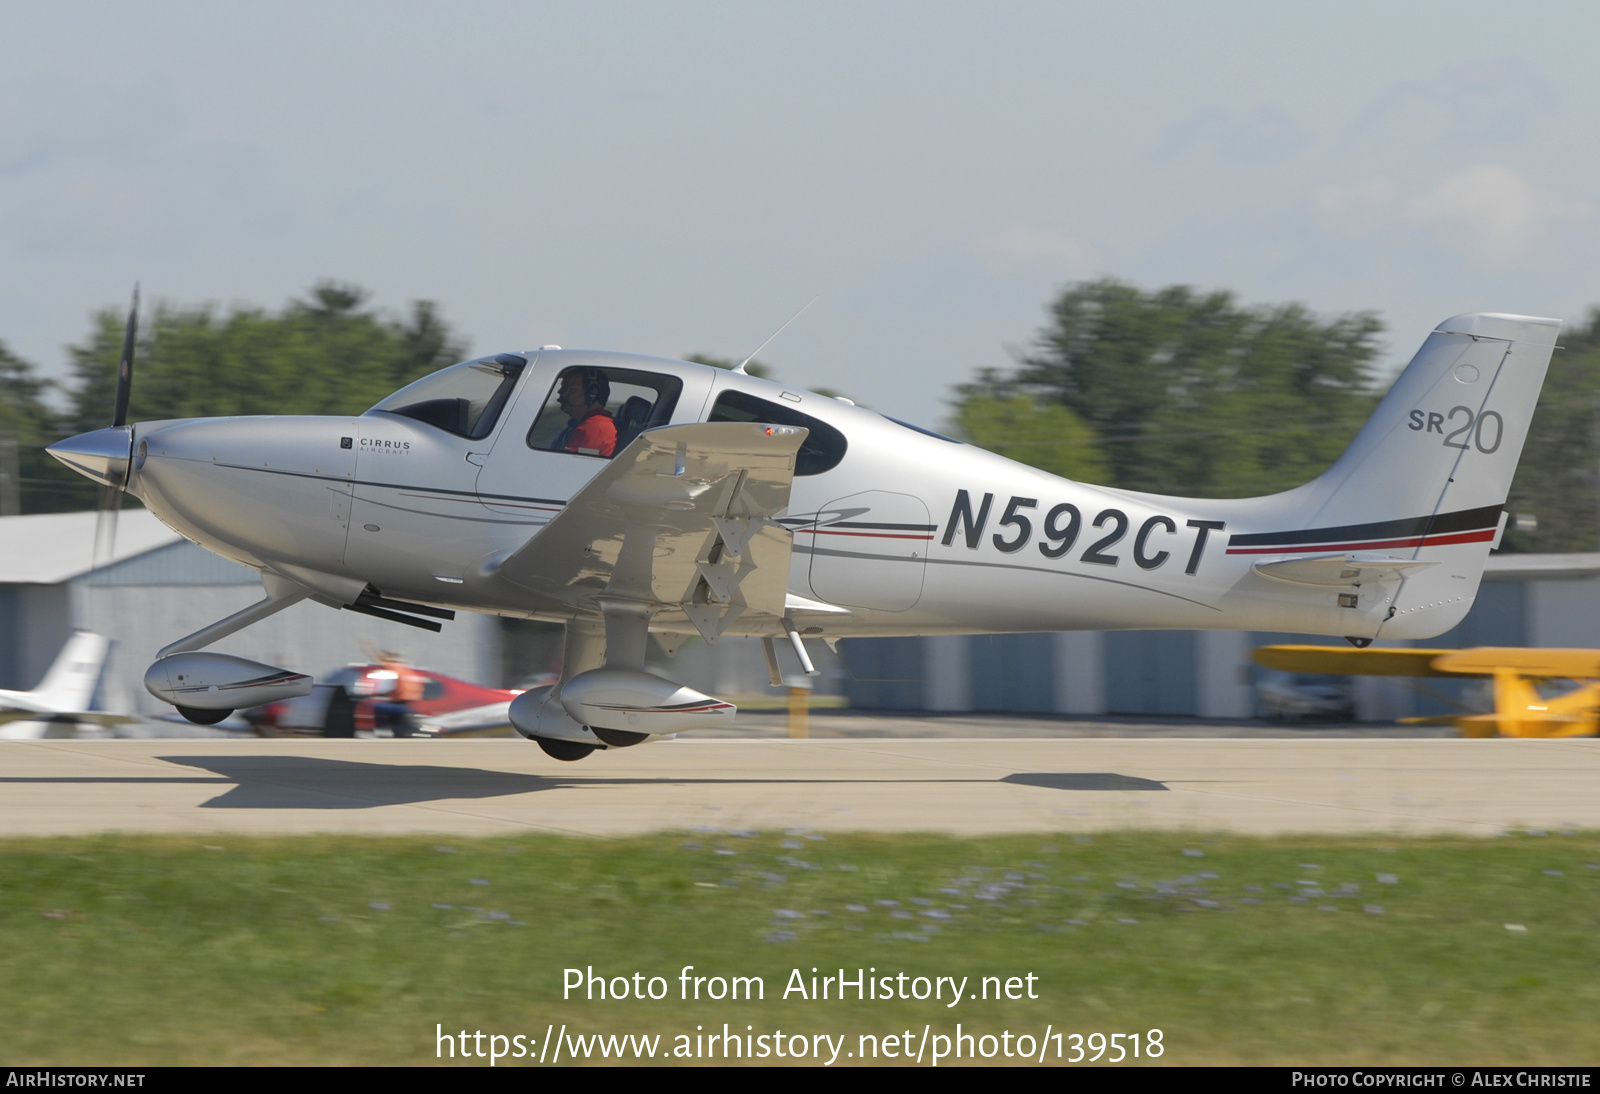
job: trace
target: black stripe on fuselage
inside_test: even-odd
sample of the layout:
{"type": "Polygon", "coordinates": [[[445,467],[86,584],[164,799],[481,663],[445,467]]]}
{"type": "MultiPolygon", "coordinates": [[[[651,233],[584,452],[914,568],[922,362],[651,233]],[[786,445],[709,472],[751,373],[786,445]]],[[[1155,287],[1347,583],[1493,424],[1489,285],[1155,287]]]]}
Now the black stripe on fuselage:
{"type": "Polygon", "coordinates": [[[505,517],[475,516],[460,512],[441,513],[435,510],[425,509],[367,498],[361,498],[364,504],[379,508],[457,521],[476,523],[542,527],[548,524],[553,517],[543,519],[526,517],[516,517],[508,515],[505,517]]]}
{"type": "Polygon", "coordinates": [[[353,486],[363,486],[387,489],[422,491],[446,496],[493,501],[517,502],[560,506],[566,506],[567,500],[484,493],[422,485],[351,479],[319,474],[295,472],[279,469],[223,464],[214,465],[231,469],[309,479],[353,486]]]}
{"type": "Polygon", "coordinates": [[[1469,510],[1355,525],[1261,533],[1234,534],[1230,537],[1228,547],[1289,545],[1326,542],[1394,539],[1496,528],[1504,503],[1469,510]]]}

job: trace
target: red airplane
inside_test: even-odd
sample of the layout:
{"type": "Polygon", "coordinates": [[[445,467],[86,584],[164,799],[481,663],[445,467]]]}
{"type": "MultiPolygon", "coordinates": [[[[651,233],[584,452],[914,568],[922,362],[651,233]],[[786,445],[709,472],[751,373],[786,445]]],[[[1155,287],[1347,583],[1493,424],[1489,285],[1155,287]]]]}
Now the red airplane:
{"type": "Polygon", "coordinates": [[[432,737],[511,734],[508,706],[522,691],[483,687],[437,673],[409,667],[402,670],[414,674],[421,684],[420,697],[402,705],[394,700],[400,673],[391,664],[350,665],[323,678],[309,695],[271,703],[244,712],[244,716],[262,736],[299,735],[350,737],[358,735],[432,737]]]}

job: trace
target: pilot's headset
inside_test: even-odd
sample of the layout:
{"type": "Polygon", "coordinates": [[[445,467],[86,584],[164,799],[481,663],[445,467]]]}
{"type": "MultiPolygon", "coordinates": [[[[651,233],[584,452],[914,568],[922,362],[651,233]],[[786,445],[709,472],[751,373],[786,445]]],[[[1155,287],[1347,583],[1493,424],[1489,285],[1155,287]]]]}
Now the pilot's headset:
{"type": "Polygon", "coordinates": [[[579,370],[579,375],[584,385],[585,398],[588,404],[603,407],[608,403],[610,391],[609,382],[602,371],[596,368],[586,367],[579,370]]]}

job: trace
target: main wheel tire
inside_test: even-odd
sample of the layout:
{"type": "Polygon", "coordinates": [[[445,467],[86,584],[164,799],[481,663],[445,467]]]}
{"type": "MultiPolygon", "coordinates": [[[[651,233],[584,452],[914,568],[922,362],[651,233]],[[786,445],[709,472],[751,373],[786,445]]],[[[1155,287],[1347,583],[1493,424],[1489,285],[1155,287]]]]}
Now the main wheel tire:
{"type": "Polygon", "coordinates": [[[223,721],[233,713],[232,709],[213,709],[193,708],[175,704],[178,713],[187,720],[195,724],[204,725],[215,725],[223,721]]]}
{"type": "Polygon", "coordinates": [[[592,731],[599,739],[609,746],[619,748],[629,747],[642,743],[648,738],[649,734],[632,731],[591,727],[592,731]]]}
{"type": "Polygon", "coordinates": [[[594,746],[577,742],[541,737],[532,738],[546,754],[554,759],[562,761],[575,761],[587,758],[594,750],[594,746]]]}

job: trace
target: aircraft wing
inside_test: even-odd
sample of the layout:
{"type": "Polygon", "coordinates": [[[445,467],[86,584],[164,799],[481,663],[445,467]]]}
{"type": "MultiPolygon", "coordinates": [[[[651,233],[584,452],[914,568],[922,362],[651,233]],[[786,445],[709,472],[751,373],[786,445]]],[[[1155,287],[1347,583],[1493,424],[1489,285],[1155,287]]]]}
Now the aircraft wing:
{"type": "Polygon", "coordinates": [[[771,519],[788,506],[796,454],[808,431],[799,427],[753,423],[700,423],[660,428],[643,432],[570,500],[563,511],[497,568],[501,577],[542,597],[582,611],[598,611],[600,597],[624,599],[681,611],[702,632],[713,638],[741,615],[783,616],[789,574],[791,533],[771,519]]]}
{"type": "Polygon", "coordinates": [[[49,716],[55,713],[55,708],[37,701],[28,692],[0,691],[0,723],[49,716]]]}
{"type": "Polygon", "coordinates": [[[509,701],[436,714],[416,716],[418,736],[460,736],[502,731],[512,733],[512,725],[509,719],[509,701]]]}
{"type": "Polygon", "coordinates": [[[64,711],[42,707],[28,707],[7,705],[4,709],[0,709],[0,725],[21,721],[68,721],[90,723],[106,727],[137,722],[141,720],[137,717],[101,711],[64,711]]]}
{"type": "Polygon", "coordinates": [[[1522,676],[1581,680],[1600,679],[1600,650],[1585,649],[1512,648],[1479,647],[1445,652],[1435,660],[1434,667],[1450,674],[1492,676],[1497,669],[1508,669],[1522,676]]]}
{"type": "Polygon", "coordinates": [[[1493,676],[1497,670],[1510,670],[1521,676],[1583,680],[1600,679],[1600,650],[1480,647],[1465,649],[1362,649],[1301,645],[1264,646],[1255,651],[1255,661],[1267,667],[1291,672],[1442,677],[1457,676],[1493,676]]]}
{"type": "Polygon", "coordinates": [[[1292,583],[1317,586],[1358,586],[1365,582],[1389,580],[1405,575],[1409,571],[1434,566],[1434,561],[1398,558],[1365,552],[1358,552],[1285,559],[1255,563],[1254,569],[1265,576],[1292,583]]]}
{"type": "Polygon", "coordinates": [[[1265,667],[1291,672],[1366,675],[1425,676],[1448,676],[1454,674],[1435,667],[1436,658],[1461,651],[1438,649],[1363,649],[1305,645],[1277,645],[1257,648],[1253,658],[1265,667]]]}

